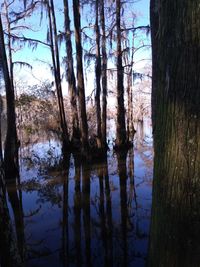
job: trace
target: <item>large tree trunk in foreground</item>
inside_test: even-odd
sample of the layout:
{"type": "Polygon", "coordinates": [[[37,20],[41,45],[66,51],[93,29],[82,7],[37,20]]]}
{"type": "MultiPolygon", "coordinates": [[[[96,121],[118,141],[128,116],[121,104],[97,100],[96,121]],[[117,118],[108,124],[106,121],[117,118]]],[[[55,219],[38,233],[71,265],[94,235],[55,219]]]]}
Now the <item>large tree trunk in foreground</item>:
{"type": "Polygon", "coordinates": [[[149,266],[199,266],[200,258],[200,198],[199,194],[200,190],[200,81],[199,77],[200,69],[200,37],[199,0],[190,1],[186,0],[170,0],[166,1],[156,0],[151,0],[151,17],[153,60],[153,87],[152,102],[154,134],[154,146],[155,150],[154,169],[153,205],[152,214],[151,237],[149,249],[149,266]]]}
{"type": "Polygon", "coordinates": [[[16,124],[15,103],[15,98],[14,91],[13,82],[10,77],[7,59],[5,45],[4,40],[4,36],[1,18],[1,15],[0,18],[0,67],[2,70],[5,83],[6,92],[7,114],[7,128],[6,139],[5,144],[4,159],[6,178],[7,179],[11,178],[17,175],[18,171],[18,144],[17,137],[16,124]]]}
{"type": "Polygon", "coordinates": [[[79,126],[78,114],[77,101],[77,92],[75,76],[74,72],[73,59],[73,54],[71,37],[70,22],[69,11],[68,0],[63,0],[64,6],[65,26],[65,32],[67,56],[67,78],[70,96],[70,100],[72,116],[72,142],[74,141],[80,137],[79,126]]]}
{"type": "Polygon", "coordinates": [[[117,37],[117,120],[116,145],[119,147],[123,147],[126,143],[126,135],[125,118],[124,97],[124,77],[122,61],[122,57],[121,38],[121,0],[116,0],[116,17],[117,37]]]}
{"type": "Polygon", "coordinates": [[[82,147],[83,151],[87,152],[88,146],[88,131],[87,116],[86,112],[85,93],[84,78],[83,71],[82,52],[81,35],[81,31],[80,10],[80,4],[79,0],[73,0],[73,4],[74,22],[75,38],[76,46],[76,50],[77,70],[77,85],[78,93],[79,105],[80,125],[81,135],[82,147]]]}

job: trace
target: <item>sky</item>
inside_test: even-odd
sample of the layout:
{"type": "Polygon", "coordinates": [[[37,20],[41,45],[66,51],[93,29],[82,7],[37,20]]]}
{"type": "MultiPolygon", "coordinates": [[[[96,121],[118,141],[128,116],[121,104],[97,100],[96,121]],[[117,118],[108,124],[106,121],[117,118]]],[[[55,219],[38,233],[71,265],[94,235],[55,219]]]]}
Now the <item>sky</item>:
{"type": "MultiPolygon", "coordinates": [[[[27,82],[27,84],[33,84],[37,83],[46,79],[53,79],[50,71],[49,64],[51,64],[51,56],[50,52],[48,48],[42,45],[38,45],[38,48],[34,50],[26,46],[25,48],[20,51],[17,51],[14,55],[14,61],[24,61],[30,63],[33,67],[32,71],[26,68],[20,69],[17,68],[17,80],[25,79],[27,82]],[[47,64],[43,62],[47,61],[47,64]]],[[[38,39],[45,41],[46,38],[47,28],[46,29],[47,21],[46,17],[44,14],[43,21],[40,27],[39,22],[39,14],[36,14],[29,19],[28,24],[32,26],[33,31],[27,30],[24,35],[27,37],[38,39]]],[[[134,10],[130,10],[137,14],[136,26],[143,25],[149,25],[149,0],[136,0],[134,4],[134,10]]],[[[150,58],[150,50],[141,49],[136,53],[135,58],[135,67],[138,71],[147,63],[150,58]],[[142,60],[146,57],[147,61],[142,60]]],[[[63,24],[62,1],[55,0],[55,5],[57,13],[57,18],[58,30],[63,31],[63,24]]],[[[140,44],[142,36],[142,42],[150,43],[149,37],[143,34],[137,39],[140,44]]],[[[60,49],[61,55],[65,55],[65,49],[63,44],[60,49]]],[[[94,86],[94,84],[92,83],[87,86],[91,88],[88,91],[88,95],[94,86]]],[[[87,80],[91,81],[92,73],[92,69],[89,79],[87,80]]],[[[63,88],[67,88],[65,87],[66,82],[64,82],[63,88]]],[[[72,7],[70,4],[70,10],[72,13],[72,7]]],[[[87,22],[82,21],[82,25],[87,22]]],[[[70,25],[73,26],[73,21],[70,25]]],[[[64,65],[63,67],[62,67],[64,72],[64,65]]],[[[112,66],[112,63],[109,64],[112,66]]],[[[85,10],[86,12],[89,10],[85,10]]]]}

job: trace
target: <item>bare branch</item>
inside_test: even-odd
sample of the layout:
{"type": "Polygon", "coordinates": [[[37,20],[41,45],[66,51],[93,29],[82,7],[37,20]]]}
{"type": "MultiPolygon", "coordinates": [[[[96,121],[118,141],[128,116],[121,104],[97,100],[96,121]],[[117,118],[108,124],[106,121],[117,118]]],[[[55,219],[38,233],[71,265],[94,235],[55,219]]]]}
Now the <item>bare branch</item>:
{"type": "Polygon", "coordinates": [[[132,27],[129,28],[121,29],[121,32],[126,31],[131,31],[142,30],[146,30],[148,33],[150,30],[150,26],[148,25],[144,26],[132,27]]]}

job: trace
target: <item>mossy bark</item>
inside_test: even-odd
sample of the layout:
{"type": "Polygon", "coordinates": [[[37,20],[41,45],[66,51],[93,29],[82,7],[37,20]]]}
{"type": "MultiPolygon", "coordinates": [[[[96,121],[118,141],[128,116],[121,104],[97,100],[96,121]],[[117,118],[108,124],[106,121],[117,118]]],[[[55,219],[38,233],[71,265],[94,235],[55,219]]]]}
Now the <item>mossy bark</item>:
{"type": "Polygon", "coordinates": [[[200,21],[199,16],[200,6],[198,0],[191,1],[185,0],[170,0],[166,1],[158,0],[151,0],[151,19],[153,59],[152,110],[155,155],[154,164],[153,204],[152,215],[151,232],[148,266],[199,266],[200,254],[200,248],[199,244],[200,236],[200,199],[199,195],[200,185],[200,83],[199,75],[200,71],[200,21]]]}

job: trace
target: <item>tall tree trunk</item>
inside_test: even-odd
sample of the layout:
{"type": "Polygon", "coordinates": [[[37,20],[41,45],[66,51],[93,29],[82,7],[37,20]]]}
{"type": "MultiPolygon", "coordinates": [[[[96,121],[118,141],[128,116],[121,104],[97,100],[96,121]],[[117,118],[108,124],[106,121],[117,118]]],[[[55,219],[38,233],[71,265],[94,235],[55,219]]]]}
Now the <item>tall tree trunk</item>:
{"type": "Polygon", "coordinates": [[[9,16],[9,10],[8,12],[9,5],[6,0],[4,0],[5,10],[5,14],[6,22],[8,37],[8,45],[7,43],[8,50],[8,63],[9,67],[10,79],[13,87],[14,89],[14,82],[13,65],[12,55],[11,38],[11,26],[9,16]]]}
{"type": "Polygon", "coordinates": [[[81,31],[80,10],[80,1],[78,0],[73,0],[73,4],[74,24],[75,34],[76,50],[77,70],[77,85],[78,93],[79,105],[80,125],[81,134],[82,148],[84,152],[86,152],[88,148],[88,131],[87,116],[86,112],[85,91],[84,80],[83,71],[82,52],[81,35],[81,31]]]}
{"type": "Polygon", "coordinates": [[[128,70],[127,79],[127,103],[128,101],[127,105],[128,103],[127,112],[127,120],[126,118],[127,126],[127,131],[126,133],[127,137],[127,141],[131,141],[130,132],[131,131],[130,128],[130,121],[131,123],[130,119],[131,103],[130,99],[131,87],[131,74],[130,70],[128,70]]]}
{"type": "Polygon", "coordinates": [[[116,143],[117,147],[123,147],[126,143],[126,135],[125,118],[124,97],[124,78],[122,60],[121,38],[121,0],[116,0],[116,17],[117,37],[117,122],[116,143]]]}
{"type": "Polygon", "coordinates": [[[60,119],[62,134],[62,139],[64,148],[67,148],[69,145],[69,139],[68,128],[65,114],[64,105],[61,82],[60,65],[59,52],[58,47],[57,28],[55,15],[54,4],[53,0],[49,0],[47,4],[49,22],[50,40],[51,51],[52,57],[53,67],[54,71],[54,75],[56,87],[58,102],[59,109],[60,119]]]}
{"type": "Polygon", "coordinates": [[[99,148],[103,147],[102,146],[102,142],[101,123],[101,106],[100,102],[101,86],[101,64],[100,45],[100,39],[99,20],[99,0],[96,0],[95,4],[96,18],[95,24],[96,40],[96,61],[95,66],[96,84],[96,93],[95,97],[96,109],[97,129],[97,135],[98,141],[97,143],[99,148]]]}
{"type": "Polygon", "coordinates": [[[162,1],[158,0],[151,0],[151,26],[153,57],[153,92],[152,102],[154,133],[154,148],[155,152],[154,165],[153,206],[152,212],[151,235],[149,254],[149,266],[198,266],[200,259],[200,248],[199,244],[200,234],[200,199],[199,195],[200,187],[200,83],[199,75],[200,71],[200,37],[199,1],[175,0],[162,1]]]}
{"type": "Polygon", "coordinates": [[[79,121],[78,117],[77,98],[77,92],[75,76],[74,72],[73,59],[73,54],[71,37],[70,22],[69,11],[68,0],[63,0],[64,8],[65,24],[66,40],[67,60],[67,78],[70,95],[70,100],[72,116],[72,142],[80,138],[79,121]]]}
{"type": "Polygon", "coordinates": [[[104,5],[104,0],[100,0],[101,8],[100,16],[102,32],[102,77],[102,121],[102,127],[101,125],[102,133],[102,144],[104,149],[108,148],[107,147],[107,61],[106,42],[106,37],[105,24],[104,5]]]}
{"type": "Polygon", "coordinates": [[[7,114],[7,129],[5,145],[4,158],[5,169],[6,179],[12,178],[18,174],[18,144],[17,137],[16,124],[15,103],[15,98],[13,85],[13,81],[11,81],[11,77],[10,77],[8,64],[5,46],[3,29],[2,25],[1,14],[0,15],[0,62],[3,73],[5,84],[6,92],[7,114]]]}
{"type": "Polygon", "coordinates": [[[132,79],[133,73],[132,66],[128,69],[127,82],[127,99],[128,103],[127,112],[127,141],[128,141],[132,142],[134,137],[135,132],[136,132],[134,128],[133,119],[133,83],[132,79]]]}

